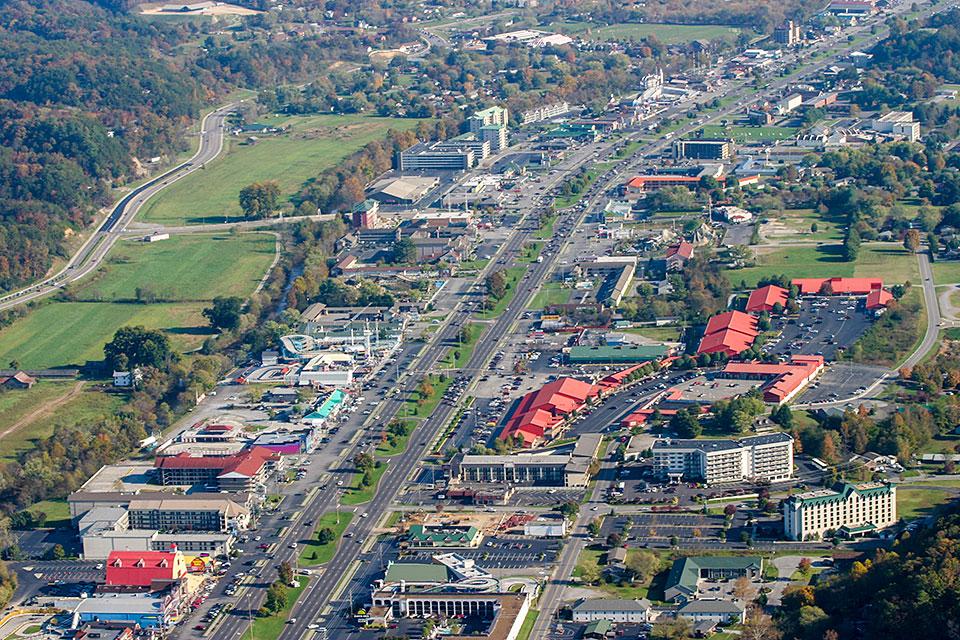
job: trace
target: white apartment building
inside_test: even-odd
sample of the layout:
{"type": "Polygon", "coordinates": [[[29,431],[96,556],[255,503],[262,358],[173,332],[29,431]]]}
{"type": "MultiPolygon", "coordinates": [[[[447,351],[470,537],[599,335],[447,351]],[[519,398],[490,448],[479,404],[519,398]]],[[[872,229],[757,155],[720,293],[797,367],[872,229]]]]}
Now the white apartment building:
{"type": "Polygon", "coordinates": [[[793,476],[793,438],[785,432],[733,440],[659,440],[652,446],[654,471],[663,478],[675,481],[686,480],[701,481],[708,485],[742,482],[748,480],[781,481],[793,476]]]}
{"type": "Polygon", "coordinates": [[[784,502],[783,520],[785,536],[790,539],[800,541],[821,539],[828,530],[847,537],[870,533],[891,526],[897,522],[896,487],[889,483],[874,483],[859,484],[844,483],[835,489],[826,489],[793,495],[784,502]]]}
{"type": "Polygon", "coordinates": [[[622,599],[587,599],[577,603],[571,608],[573,622],[592,622],[600,620],[608,620],[615,623],[641,623],[651,621],[654,616],[651,603],[645,599],[636,600],[622,599]]]}
{"type": "Polygon", "coordinates": [[[559,116],[570,111],[570,105],[565,101],[563,101],[538,107],[522,112],[521,117],[521,125],[531,124],[559,116]]]}

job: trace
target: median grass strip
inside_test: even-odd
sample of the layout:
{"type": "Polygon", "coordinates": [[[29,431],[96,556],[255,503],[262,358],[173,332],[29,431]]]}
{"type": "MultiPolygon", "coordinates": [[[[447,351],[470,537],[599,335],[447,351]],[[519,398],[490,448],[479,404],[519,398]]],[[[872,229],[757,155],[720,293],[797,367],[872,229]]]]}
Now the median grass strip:
{"type": "Polygon", "coordinates": [[[506,269],[504,273],[506,284],[506,292],[503,297],[496,301],[492,307],[477,314],[480,319],[494,319],[500,316],[506,310],[516,294],[517,285],[526,270],[526,267],[511,267],[506,269]]]}
{"type": "Polygon", "coordinates": [[[310,579],[298,575],[299,586],[287,590],[286,606],[275,614],[262,616],[258,614],[254,615],[251,633],[244,632],[244,636],[251,637],[255,640],[276,640],[282,631],[289,617],[292,608],[308,584],[310,579]]]}
{"type": "Polygon", "coordinates": [[[346,505],[358,505],[372,500],[380,480],[388,467],[388,461],[378,460],[376,465],[370,472],[370,485],[365,487],[362,484],[363,474],[357,474],[354,478],[349,489],[343,496],[341,500],[341,504],[346,505]]]}
{"type": "Polygon", "coordinates": [[[422,422],[418,419],[404,419],[398,418],[395,420],[404,422],[408,428],[407,432],[402,435],[396,435],[388,432],[384,441],[379,444],[376,449],[376,455],[382,457],[390,457],[398,455],[404,452],[409,444],[409,440],[412,435],[413,431],[422,422]]]}
{"type": "Polygon", "coordinates": [[[537,618],[539,614],[539,610],[533,609],[532,608],[528,610],[517,636],[517,640],[528,640],[532,631],[537,618]]]}
{"type": "Polygon", "coordinates": [[[334,557],[338,544],[354,515],[351,511],[338,513],[334,512],[325,514],[318,519],[313,533],[309,541],[304,543],[304,547],[300,554],[300,565],[310,567],[321,565],[327,563],[334,557]],[[325,529],[330,529],[332,533],[332,539],[324,544],[319,541],[320,532],[325,529]]]}

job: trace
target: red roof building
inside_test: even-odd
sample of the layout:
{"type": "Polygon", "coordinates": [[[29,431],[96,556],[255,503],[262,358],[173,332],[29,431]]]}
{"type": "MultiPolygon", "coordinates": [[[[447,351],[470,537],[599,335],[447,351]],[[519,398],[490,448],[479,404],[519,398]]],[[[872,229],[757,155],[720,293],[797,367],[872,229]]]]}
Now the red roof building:
{"type": "Polygon", "coordinates": [[[823,356],[794,356],[788,363],[772,364],[753,362],[739,363],[728,363],[722,372],[721,376],[742,379],[763,379],[767,381],[762,387],[765,402],[777,404],[788,402],[804,389],[823,369],[824,361],[823,356]]]}
{"type": "Polygon", "coordinates": [[[884,289],[879,288],[871,290],[867,295],[866,300],[866,308],[869,310],[875,310],[881,308],[885,308],[893,299],[893,294],[884,289]]]}
{"type": "Polygon", "coordinates": [[[797,286],[802,295],[867,295],[872,291],[883,287],[883,279],[875,278],[856,278],[835,277],[831,278],[804,278],[792,280],[792,284],[797,286]]]}
{"type": "Polygon", "coordinates": [[[552,436],[556,428],[571,414],[585,406],[588,400],[599,395],[600,388],[588,383],[572,378],[561,378],[523,396],[499,436],[502,440],[520,436],[525,447],[531,447],[552,436]]]}
{"type": "Polygon", "coordinates": [[[182,553],[178,550],[171,551],[111,551],[106,562],[106,585],[124,587],[153,587],[159,584],[178,581],[187,574],[187,568],[182,553]]]}
{"type": "Polygon", "coordinates": [[[730,357],[737,355],[751,346],[759,333],[757,326],[758,321],[754,316],[738,311],[729,311],[713,316],[708,322],[697,353],[723,353],[730,357]]]}
{"type": "Polygon", "coordinates": [[[157,456],[154,465],[158,472],[160,483],[164,485],[190,485],[200,483],[216,483],[220,490],[248,490],[266,474],[270,462],[279,461],[279,455],[271,449],[264,447],[252,447],[236,454],[224,456],[198,456],[185,452],[172,456],[157,456]]]}
{"type": "Polygon", "coordinates": [[[779,303],[782,307],[786,307],[788,299],[788,291],[781,287],[774,285],[768,285],[754,290],[750,295],[746,307],[746,311],[756,313],[773,311],[775,305],[779,303]]]}

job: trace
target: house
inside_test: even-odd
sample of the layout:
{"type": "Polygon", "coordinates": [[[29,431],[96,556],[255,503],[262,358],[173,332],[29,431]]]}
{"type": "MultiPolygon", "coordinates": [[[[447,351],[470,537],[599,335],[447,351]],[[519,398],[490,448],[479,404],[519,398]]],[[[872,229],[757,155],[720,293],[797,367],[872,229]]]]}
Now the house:
{"type": "Polygon", "coordinates": [[[678,271],[682,270],[688,260],[693,256],[694,248],[692,244],[682,239],[679,243],[668,247],[665,258],[667,271],[678,271]]]}
{"type": "Polygon", "coordinates": [[[616,547],[608,551],[606,555],[608,565],[625,566],[627,555],[627,549],[623,547],[616,547]]]}
{"type": "Polygon", "coordinates": [[[113,378],[113,386],[119,388],[130,388],[139,384],[143,378],[141,370],[136,368],[131,371],[114,371],[112,376],[113,378]]]}
{"type": "Polygon", "coordinates": [[[593,640],[601,640],[613,635],[613,625],[609,620],[601,619],[589,623],[585,628],[583,633],[583,637],[593,640]]]}
{"type": "Polygon", "coordinates": [[[0,378],[0,386],[9,389],[29,389],[38,381],[33,377],[22,371],[16,371],[13,375],[0,378]]]}

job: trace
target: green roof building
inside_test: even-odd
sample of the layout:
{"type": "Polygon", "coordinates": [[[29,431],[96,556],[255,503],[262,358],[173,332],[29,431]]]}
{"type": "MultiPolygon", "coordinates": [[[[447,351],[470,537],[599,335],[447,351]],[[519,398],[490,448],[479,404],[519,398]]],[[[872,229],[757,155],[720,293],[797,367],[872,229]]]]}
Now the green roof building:
{"type": "Polygon", "coordinates": [[[483,536],[477,527],[438,526],[412,525],[408,532],[407,543],[409,547],[437,549],[442,548],[475,548],[479,546],[483,536]]]}
{"type": "Polygon", "coordinates": [[[629,345],[627,346],[577,346],[571,347],[567,355],[568,362],[575,364],[633,364],[658,360],[670,354],[670,347],[663,345],[629,345]]]}
{"type": "Polygon", "coordinates": [[[450,580],[447,567],[441,564],[423,563],[393,562],[387,568],[384,578],[384,583],[405,583],[413,585],[421,585],[444,584],[450,580]]]}
{"type": "Polygon", "coordinates": [[[762,574],[762,557],[697,556],[682,558],[675,561],[665,583],[664,592],[666,599],[676,602],[684,602],[694,598],[698,592],[700,580],[720,580],[743,577],[747,577],[752,580],[759,579],[762,574]]]}
{"type": "Polygon", "coordinates": [[[603,619],[591,622],[585,627],[583,636],[584,638],[597,639],[604,638],[613,632],[613,625],[609,620],[603,619]]]}

